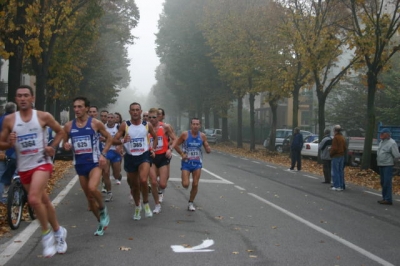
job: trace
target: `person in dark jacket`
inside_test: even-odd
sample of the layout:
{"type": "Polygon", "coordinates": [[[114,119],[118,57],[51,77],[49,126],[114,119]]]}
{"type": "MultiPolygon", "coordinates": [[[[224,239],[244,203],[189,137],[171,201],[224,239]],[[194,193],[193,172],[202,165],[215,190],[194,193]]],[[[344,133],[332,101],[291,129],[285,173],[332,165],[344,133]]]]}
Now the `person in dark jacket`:
{"type": "Polygon", "coordinates": [[[291,171],[295,171],[295,168],[297,162],[297,170],[300,171],[301,169],[301,151],[303,147],[303,136],[300,132],[300,130],[297,126],[294,130],[293,141],[292,140],[290,151],[291,149],[291,167],[288,169],[291,171]]]}
{"type": "Polygon", "coordinates": [[[318,149],[321,151],[320,156],[322,161],[323,167],[323,172],[325,181],[321,183],[325,183],[330,184],[331,182],[331,163],[330,150],[332,143],[332,139],[330,135],[330,129],[325,129],[324,133],[324,137],[320,143],[319,142],[318,149]]]}

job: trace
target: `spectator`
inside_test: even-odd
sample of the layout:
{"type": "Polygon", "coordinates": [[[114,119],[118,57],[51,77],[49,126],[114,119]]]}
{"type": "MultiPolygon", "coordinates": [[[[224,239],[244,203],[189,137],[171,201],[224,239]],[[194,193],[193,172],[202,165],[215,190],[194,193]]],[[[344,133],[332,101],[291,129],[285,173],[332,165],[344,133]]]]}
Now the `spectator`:
{"type": "MultiPolygon", "coordinates": [[[[13,147],[5,151],[0,151],[0,195],[4,198],[0,201],[4,202],[6,201],[8,189],[11,183],[12,177],[16,169],[16,161],[15,163],[16,158],[15,151],[14,147],[13,147]]],[[[3,121],[6,116],[12,113],[16,112],[16,104],[12,102],[8,102],[5,106],[5,113],[0,118],[0,131],[1,133],[3,121]]]]}
{"type": "Polygon", "coordinates": [[[301,151],[303,147],[303,136],[300,132],[300,130],[297,126],[294,130],[293,140],[291,144],[290,151],[291,149],[291,166],[289,169],[289,171],[295,171],[295,169],[294,169],[297,162],[297,171],[301,171],[301,151]]]}
{"type": "Polygon", "coordinates": [[[380,177],[380,181],[382,189],[382,198],[384,199],[378,201],[379,204],[392,205],[392,180],[393,174],[394,158],[400,158],[399,150],[397,144],[391,137],[391,133],[389,129],[385,128],[380,132],[380,141],[377,152],[377,164],[379,168],[380,177]]]}
{"type": "Polygon", "coordinates": [[[325,129],[324,133],[324,137],[320,143],[319,142],[318,148],[321,152],[321,154],[320,154],[323,165],[324,182],[321,183],[324,183],[331,184],[331,163],[330,150],[332,143],[332,139],[330,135],[331,132],[330,129],[325,129]]]}
{"type": "Polygon", "coordinates": [[[341,132],[342,130],[340,125],[336,125],[334,128],[334,137],[332,141],[332,145],[330,150],[331,164],[332,169],[331,173],[333,182],[333,186],[330,190],[337,191],[343,191],[345,185],[344,182],[344,161],[345,155],[347,148],[345,139],[341,132]]]}

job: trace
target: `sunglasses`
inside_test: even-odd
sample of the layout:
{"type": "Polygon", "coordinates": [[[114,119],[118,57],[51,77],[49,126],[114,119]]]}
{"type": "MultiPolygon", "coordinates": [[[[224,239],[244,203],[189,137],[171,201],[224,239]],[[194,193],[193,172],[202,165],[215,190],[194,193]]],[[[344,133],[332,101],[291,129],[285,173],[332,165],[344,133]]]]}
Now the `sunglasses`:
{"type": "Polygon", "coordinates": [[[149,116],[149,118],[157,119],[156,118],[158,117],[156,116],[149,116]]]}

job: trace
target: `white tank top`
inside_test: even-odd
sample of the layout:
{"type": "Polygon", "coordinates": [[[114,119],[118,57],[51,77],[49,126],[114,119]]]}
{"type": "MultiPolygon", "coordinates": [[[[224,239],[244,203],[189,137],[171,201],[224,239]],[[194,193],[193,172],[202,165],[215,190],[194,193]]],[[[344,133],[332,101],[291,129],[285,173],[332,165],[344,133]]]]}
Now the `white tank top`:
{"type": "MultiPolygon", "coordinates": [[[[117,125],[116,123],[113,127],[109,128],[106,122],[105,126],[106,130],[110,134],[113,139],[114,137],[118,131],[119,127],[118,123],[117,125]]],[[[116,145],[111,145],[109,149],[110,150],[116,150],[116,145]]],[[[104,145],[104,142],[101,143],[104,145]]],[[[104,149],[104,146],[103,147],[104,149]]]]}
{"type": "Polygon", "coordinates": [[[128,154],[135,156],[141,155],[142,154],[149,150],[149,146],[148,131],[147,125],[139,124],[140,125],[135,125],[131,124],[128,128],[127,132],[131,138],[130,142],[124,143],[124,146],[128,154]]]}
{"type": "Polygon", "coordinates": [[[46,134],[46,128],[42,128],[39,122],[37,115],[37,111],[33,109],[32,114],[32,119],[28,122],[24,122],[21,118],[19,111],[15,113],[15,122],[13,132],[16,132],[17,140],[15,146],[17,157],[17,163],[18,171],[24,172],[35,168],[43,164],[52,163],[51,157],[45,156],[44,149],[47,144],[45,140],[46,134]]]}

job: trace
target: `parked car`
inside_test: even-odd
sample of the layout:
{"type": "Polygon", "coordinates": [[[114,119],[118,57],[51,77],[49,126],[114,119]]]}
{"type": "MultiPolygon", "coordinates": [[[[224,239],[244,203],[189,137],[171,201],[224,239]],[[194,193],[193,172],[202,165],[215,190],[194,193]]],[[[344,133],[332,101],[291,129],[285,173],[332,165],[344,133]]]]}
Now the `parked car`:
{"type": "Polygon", "coordinates": [[[220,129],[205,129],[204,132],[206,134],[207,140],[210,143],[216,144],[217,142],[221,141],[222,137],[222,130],[220,129]]]}
{"type": "MultiPolygon", "coordinates": [[[[291,135],[292,135],[292,129],[277,129],[276,132],[275,146],[275,150],[279,152],[283,152],[283,143],[284,139],[291,135]]],[[[303,136],[303,138],[304,138],[310,135],[313,135],[313,133],[308,131],[300,130],[300,132],[303,136]]],[[[264,142],[264,147],[268,147],[270,137],[268,137],[264,142]]]]}
{"type": "Polygon", "coordinates": [[[301,154],[302,156],[309,157],[317,158],[318,156],[318,136],[314,135],[310,135],[304,139],[303,150],[302,148],[301,154]]]}

